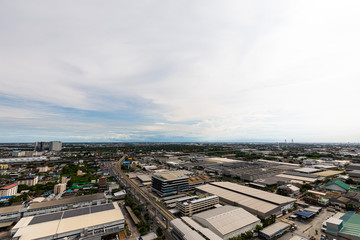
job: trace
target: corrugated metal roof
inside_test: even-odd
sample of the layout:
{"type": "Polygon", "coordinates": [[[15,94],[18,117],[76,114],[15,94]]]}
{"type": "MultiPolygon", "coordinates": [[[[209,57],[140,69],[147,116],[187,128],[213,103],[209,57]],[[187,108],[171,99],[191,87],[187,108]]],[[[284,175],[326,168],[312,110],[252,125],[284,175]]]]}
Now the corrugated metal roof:
{"type": "Polygon", "coordinates": [[[221,238],[213,232],[207,228],[205,228],[200,225],[190,218],[188,217],[182,217],[182,220],[188,225],[193,228],[197,230],[203,235],[207,238],[211,240],[222,240],[222,238],[221,238]]]}
{"type": "Polygon", "coordinates": [[[268,236],[272,236],[278,232],[284,229],[289,227],[289,224],[282,222],[279,222],[275,223],[261,230],[262,233],[267,235],[268,236]]]}
{"type": "Polygon", "coordinates": [[[180,234],[182,234],[183,239],[188,240],[195,240],[193,239],[200,240],[206,240],[200,234],[193,230],[182,221],[181,219],[177,218],[173,220],[170,223],[176,231],[177,232],[180,234]]]}
{"type": "Polygon", "coordinates": [[[219,196],[219,197],[238,204],[246,208],[255,210],[253,211],[255,212],[259,212],[263,214],[265,214],[268,212],[272,211],[278,207],[277,205],[260,200],[252,197],[221,188],[211,185],[207,184],[202,186],[197,187],[197,189],[219,196]]]}
{"type": "Polygon", "coordinates": [[[208,224],[214,228],[223,235],[225,235],[235,231],[251,224],[258,222],[260,223],[260,219],[259,219],[242,208],[230,206],[224,206],[193,215],[194,220],[201,219],[205,220],[208,224]]]}
{"type": "Polygon", "coordinates": [[[288,203],[295,201],[295,199],[287,197],[272,193],[260,190],[254,188],[248,187],[233,183],[229,182],[214,182],[216,183],[211,183],[211,185],[214,185],[227,188],[228,189],[233,190],[240,193],[253,196],[253,197],[264,200],[265,201],[273,203],[278,205],[288,203]]]}

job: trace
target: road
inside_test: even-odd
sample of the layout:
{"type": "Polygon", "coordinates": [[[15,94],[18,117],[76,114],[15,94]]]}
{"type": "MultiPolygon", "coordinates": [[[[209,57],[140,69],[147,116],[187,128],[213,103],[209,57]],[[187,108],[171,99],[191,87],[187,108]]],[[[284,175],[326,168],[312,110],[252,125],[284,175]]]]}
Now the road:
{"type": "Polygon", "coordinates": [[[124,180],[134,189],[139,193],[141,194],[143,198],[159,211],[168,221],[171,221],[175,219],[176,218],[173,214],[169,212],[163,207],[155,200],[141,189],[135,183],[129,179],[127,175],[121,170],[121,165],[122,163],[125,159],[126,155],[124,155],[119,161],[114,164],[115,169],[116,171],[122,178],[124,180]]]}

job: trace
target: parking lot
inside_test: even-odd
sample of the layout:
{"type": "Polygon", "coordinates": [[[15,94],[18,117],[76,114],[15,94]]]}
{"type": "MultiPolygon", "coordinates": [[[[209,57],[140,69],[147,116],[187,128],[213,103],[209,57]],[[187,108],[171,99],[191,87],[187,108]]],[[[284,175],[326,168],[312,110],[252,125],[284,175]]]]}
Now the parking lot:
{"type": "Polygon", "coordinates": [[[331,212],[326,210],[326,208],[324,208],[321,212],[314,217],[310,219],[306,220],[299,219],[295,220],[293,220],[297,226],[297,230],[293,232],[289,232],[284,235],[280,238],[278,239],[283,240],[285,240],[290,239],[292,235],[299,235],[304,237],[308,239],[314,235],[315,239],[320,239],[322,233],[321,230],[322,224],[329,218],[336,214],[335,212],[331,212]],[[316,231],[317,229],[317,233],[316,235],[316,231]]]}

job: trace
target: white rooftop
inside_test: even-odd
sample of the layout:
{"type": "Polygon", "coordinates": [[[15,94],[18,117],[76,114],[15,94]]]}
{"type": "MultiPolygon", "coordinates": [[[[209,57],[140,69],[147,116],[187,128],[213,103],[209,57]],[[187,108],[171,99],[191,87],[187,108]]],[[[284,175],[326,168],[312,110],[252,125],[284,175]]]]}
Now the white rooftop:
{"type": "Polygon", "coordinates": [[[93,207],[101,206],[105,206],[105,210],[81,215],[77,214],[76,215],[64,218],[63,216],[67,213],[77,210],[82,211],[89,207],[87,207],[49,214],[36,216],[25,217],[21,218],[19,222],[15,225],[12,231],[17,231],[13,237],[22,240],[26,240],[50,237],[57,234],[61,234],[74,231],[80,229],[88,228],[94,226],[102,225],[107,223],[119,221],[124,221],[124,217],[117,203],[112,203],[113,207],[109,206],[106,209],[106,206],[111,204],[92,206],[93,207]],[[58,215],[52,218],[56,214],[58,215]]]}
{"type": "Polygon", "coordinates": [[[213,209],[200,213],[193,215],[193,219],[197,221],[205,220],[208,224],[210,229],[215,230],[219,233],[221,233],[217,235],[225,235],[235,231],[249,225],[261,221],[258,218],[246,211],[242,208],[231,206],[225,206],[213,209]]]}
{"type": "Polygon", "coordinates": [[[327,223],[331,223],[337,225],[341,224],[343,221],[343,220],[336,218],[332,217],[330,218],[325,222],[327,223]]]}
{"type": "Polygon", "coordinates": [[[320,170],[315,168],[309,168],[305,167],[303,168],[294,169],[294,171],[305,173],[310,173],[317,172],[320,170]]]}
{"type": "Polygon", "coordinates": [[[287,227],[289,227],[289,224],[282,222],[278,222],[276,223],[275,223],[261,230],[261,232],[267,235],[267,236],[271,236],[278,232],[279,231],[287,227]]]}

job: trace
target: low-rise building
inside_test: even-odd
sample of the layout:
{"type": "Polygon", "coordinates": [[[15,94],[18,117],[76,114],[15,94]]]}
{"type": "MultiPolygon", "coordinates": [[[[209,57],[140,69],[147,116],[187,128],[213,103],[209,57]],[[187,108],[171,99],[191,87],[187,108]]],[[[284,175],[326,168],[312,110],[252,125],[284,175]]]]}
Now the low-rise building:
{"type": "Polygon", "coordinates": [[[18,186],[17,184],[10,184],[12,185],[5,186],[1,188],[0,189],[0,197],[3,197],[12,196],[16,194],[17,194],[18,186]]]}
{"type": "Polygon", "coordinates": [[[284,234],[289,230],[291,226],[289,224],[282,222],[277,222],[259,231],[259,235],[263,238],[268,240],[275,239],[284,234]]]}
{"type": "Polygon", "coordinates": [[[327,239],[332,240],[359,240],[360,238],[360,214],[355,214],[357,213],[350,211],[352,212],[348,212],[339,218],[335,218],[335,216],[331,218],[329,218],[326,222],[326,228],[325,233],[327,237],[327,239]]]}
{"type": "Polygon", "coordinates": [[[43,167],[38,167],[39,174],[40,173],[48,172],[49,171],[49,167],[47,166],[41,166],[43,167]]]}
{"type": "Polygon", "coordinates": [[[332,182],[324,185],[324,188],[327,190],[331,191],[346,192],[350,189],[350,186],[343,182],[339,180],[338,181],[332,182]]]}
{"type": "Polygon", "coordinates": [[[89,206],[103,204],[108,202],[103,193],[99,193],[97,194],[80,196],[76,197],[63,198],[59,200],[56,200],[31,203],[31,204],[13,206],[5,207],[0,208],[0,222],[13,221],[17,221],[20,217],[27,216],[33,216],[50,213],[53,213],[70,209],[89,206]]]}
{"type": "Polygon", "coordinates": [[[55,213],[37,216],[24,217],[17,223],[11,231],[11,235],[13,240],[42,239],[73,239],[77,238],[88,239],[101,239],[101,237],[116,233],[124,230],[124,217],[117,203],[111,203],[109,204],[87,207],[73,210],[63,211],[55,213]]]}
{"type": "Polygon", "coordinates": [[[37,184],[38,182],[38,176],[32,176],[30,177],[22,178],[18,179],[18,185],[24,185],[33,186],[37,184]]]}
{"type": "Polygon", "coordinates": [[[184,216],[191,216],[196,213],[207,210],[214,207],[217,204],[219,204],[219,197],[214,195],[213,196],[209,196],[198,199],[188,201],[184,202],[178,201],[176,204],[176,208],[180,210],[181,214],[184,216]]]}
{"type": "Polygon", "coordinates": [[[242,208],[230,206],[222,206],[193,215],[193,219],[199,223],[203,226],[209,228],[213,232],[223,239],[228,239],[240,235],[245,232],[254,230],[256,227],[256,225],[261,225],[261,221],[255,216],[251,214],[242,208]]]}
{"type": "Polygon", "coordinates": [[[194,177],[189,177],[189,190],[194,190],[195,188],[195,187],[208,183],[213,182],[213,181],[210,177],[206,176],[192,176],[194,177]]]}
{"type": "Polygon", "coordinates": [[[247,211],[262,218],[268,218],[272,215],[280,215],[290,209],[292,209],[296,199],[291,198],[253,188],[244,186],[238,184],[227,182],[215,182],[196,187],[196,190],[201,193],[206,193],[219,196],[220,202],[225,204],[242,207],[247,211]]]}

